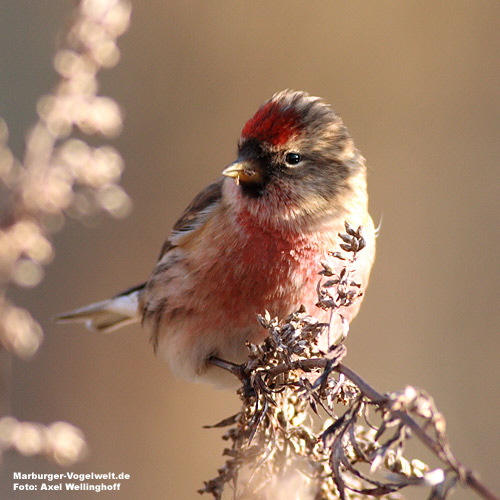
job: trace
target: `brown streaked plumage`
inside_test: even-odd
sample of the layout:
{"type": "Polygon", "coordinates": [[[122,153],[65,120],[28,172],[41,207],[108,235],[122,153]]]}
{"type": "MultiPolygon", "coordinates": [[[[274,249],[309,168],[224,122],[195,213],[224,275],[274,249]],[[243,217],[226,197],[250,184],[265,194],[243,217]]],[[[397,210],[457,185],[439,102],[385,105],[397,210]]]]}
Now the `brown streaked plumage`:
{"type": "MultiPolygon", "coordinates": [[[[267,332],[256,322],[256,314],[266,311],[283,318],[304,304],[310,313],[322,317],[326,313],[315,308],[317,283],[321,260],[331,251],[339,250],[338,233],[343,230],[345,220],[354,226],[363,225],[367,246],[357,259],[356,280],[366,286],[375,253],[375,238],[373,224],[367,210],[366,167],[340,117],[323,101],[306,93],[287,90],[273,95],[244,126],[238,146],[238,160],[223,171],[224,176],[203,190],[191,203],[174,226],[172,233],[163,246],[158,261],[147,283],[127,294],[67,314],[62,318],[85,320],[96,328],[109,329],[112,323],[140,317],[151,330],[151,339],[156,352],[167,359],[174,371],[188,378],[218,380],[226,375],[220,369],[208,364],[208,358],[214,355],[229,361],[242,362],[246,355],[245,342],[261,342],[267,332]],[[127,313],[123,306],[131,296],[136,302],[127,313]]],[[[360,303],[342,312],[348,321],[355,317],[360,303]]],[[[339,334],[342,327],[339,316],[339,334]]]]}

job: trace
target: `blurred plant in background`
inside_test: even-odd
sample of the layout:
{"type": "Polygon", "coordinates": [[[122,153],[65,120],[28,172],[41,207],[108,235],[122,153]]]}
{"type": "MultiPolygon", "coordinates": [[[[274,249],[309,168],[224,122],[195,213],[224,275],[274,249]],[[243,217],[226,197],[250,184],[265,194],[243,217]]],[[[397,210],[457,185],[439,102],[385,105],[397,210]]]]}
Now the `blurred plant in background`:
{"type": "MultiPolygon", "coordinates": [[[[9,286],[34,287],[43,280],[43,268],[53,260],[55,250],[51,241],[52,234],[62,228],[67,216],[84,219],[103,211],[114,217],[125,217],[131,209],[131,200],[118,183],[123,169],[123,162],[119,153],[108,145],[90,146],[84,135],[112,138],[121,132],[122,118],[119,106],[113,99],[99,95],[97,76],[100,70],[117,65],[120,55],[116,40],[128,29],[132,5],[127,0],[81,0],[75,8],[71,22],[54,59],[54,66],[60,78],[53,92],[40,98],[37,105],[39,119],[27,137],[24,159],[20,161],[14,157],[8,146],[8,126],[0,117],[0,341],[2,348],[23,359],[28,359],[37,351],[43,339],[43,330],[29,312],[7,300],[9,286]]],[[[86,444],[80,431],[68,423],[59,422],[46,426],[36,423],[20,422],[10,415],[0,417],[0,455],[10,448],[24,455],[45,455],[64,465],[73,463],[85,454],[86,444]]]]}

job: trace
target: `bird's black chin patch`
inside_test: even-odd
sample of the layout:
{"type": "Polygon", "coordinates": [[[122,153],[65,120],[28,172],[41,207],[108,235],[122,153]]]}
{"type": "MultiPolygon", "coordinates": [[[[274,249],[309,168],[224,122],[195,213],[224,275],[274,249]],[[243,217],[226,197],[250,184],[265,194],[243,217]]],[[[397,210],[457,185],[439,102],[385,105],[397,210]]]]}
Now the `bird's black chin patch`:
{"type": "Polygon", "coordinates": [[[239,186],[244,196],[252,198],[259,198],[265,193],[266,189],[267,181],[258,183],[246,182],[240,182],[239,186]]]}

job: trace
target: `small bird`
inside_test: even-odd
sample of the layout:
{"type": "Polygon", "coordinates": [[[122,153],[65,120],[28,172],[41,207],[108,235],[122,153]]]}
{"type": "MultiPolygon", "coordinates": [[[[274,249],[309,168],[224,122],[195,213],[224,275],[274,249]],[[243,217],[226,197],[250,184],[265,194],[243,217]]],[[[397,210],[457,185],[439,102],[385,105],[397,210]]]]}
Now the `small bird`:
{"type": "MultiPolygon", "coordinates": [[[[358,255],[354,278],[365,289],[375,254],[375,231],[368,209],[365,162],[338,114],[321,99],[302,91],[285,90],[271,96],[244,125],[238,144],[237,160],[224,169],[221,177],[198,194],[180,217],[162,248],[158,261],[147,282],[109,299],[60,315],[60,321],[84,321],[90,329],[107,332],[131,322],[142,321],[150,330],[154,351],[168,361],[173,372],[188,379],[223,384],[228,373],[209,362],[213,356],[233,363],[242,363],[247,356],[246,342],[261,343],[268,333],[257,321],[256,315],[269,310],[270,316],[284,318],[304,305],[309,313],[327,322],[327,312],[316,308],[318,273],[328,252],[339,251],[339,232],[343,232],[345,220],[354,227],[363,226],[366,248],[358,255]]],[[[348,322],[355,316],[360,305],[360,301],[341,313],[348,322]]],[[[335,264],[341,272],[341,261],[335,264]]],[[[338,323],[339,336],[343,325],[338,323]]]]}

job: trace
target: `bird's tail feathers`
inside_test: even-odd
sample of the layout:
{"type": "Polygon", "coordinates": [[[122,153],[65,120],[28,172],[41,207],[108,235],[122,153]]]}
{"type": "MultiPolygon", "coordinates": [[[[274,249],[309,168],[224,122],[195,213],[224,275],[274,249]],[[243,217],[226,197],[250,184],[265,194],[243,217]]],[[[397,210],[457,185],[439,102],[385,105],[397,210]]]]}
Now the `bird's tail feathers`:
{"type": "Polygon", "coordinates": [[[86,327],[91,330],[106,333],[111,332],[128,324],[140,321],[139,304],[139,297],[144,285],[142,285],[126,291],[110,299],[90,304],[86,306],[63,313],[55,317],[55,321],[63,323],[70,322],[80,322],[85,323],[86,327]]]}

